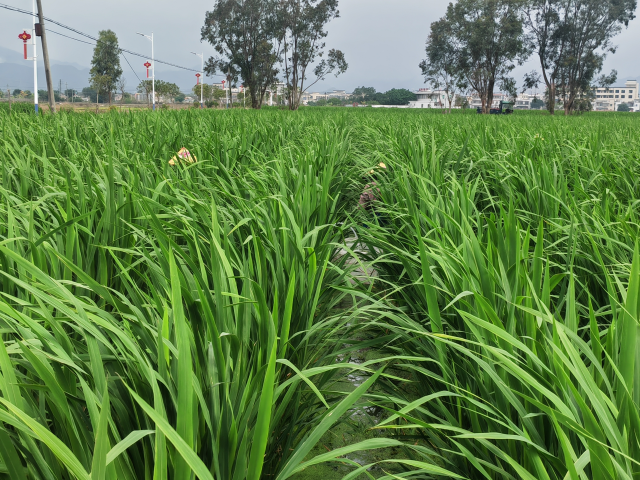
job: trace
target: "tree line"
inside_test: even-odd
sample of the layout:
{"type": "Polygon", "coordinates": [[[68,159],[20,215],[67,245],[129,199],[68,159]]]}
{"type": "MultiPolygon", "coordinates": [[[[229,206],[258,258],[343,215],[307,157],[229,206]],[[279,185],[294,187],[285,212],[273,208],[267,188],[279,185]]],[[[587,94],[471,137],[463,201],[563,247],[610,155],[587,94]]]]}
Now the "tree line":
{"type": "Polygon", "coordinates": [[[267,91],[281,78],[285,85],[284,94],[287,106],[294,111],[301,105],[303,92],[332,73],[337,76],[347,70],[348,65],[342,51],[334,49],[327,50],[325,40],[327,36],[326,26],[332,20],[339,17],[338,0],[216,0],[212,10],[207,12],[201,32],[202,40],[209,41],[218,55],[207,60],[205,70],[208,75],[220,73],[225,76],[229,89],[241,79],[247,90],[252,108],[260,109],[267,91]]]}
{"type": "Polygon", "coordinates": [[[488,113],[492,103],[495,89],[499,88],[513,97],[517,96],[517,84],[511,73],[517,65],[521,65],[534,54],[541,68],[526,75],[522,84],[523,91],[543,85],[546,90],[546,104],[551,114],[555,113],[556,104],[560,105],[566,115],[588,108],[595,86],[608,87],[618,79],[616,70],[607,75],[601,74],[606,54],[615,52],[614,38],[635,16],[636,0],[459,0],[449,4],[445,16],[431,24],[426,46],[426,57],[419,65],[426,82],[434,88],[444,90],[449,100],[449,106],[458,92],[472,91],[481,99],[483,112],[488,113]]]}
{"type": "MultiPolygon", "coordinates": [[[[91,65],[89,82],[91,87],[83,89],[83,94],[87,95],[91,101],[98,103],[112,103],[113,94],[120,92],[122,102],[131,95],[125,91],[126,84],[120,62],[120,56],[121,52],[116,34],[111,30],[104,30],[99,32],[98,40],[94,49],[91,65]]],[[[158,79],[155,79],[155,93],[158,98],[181,102],[185,97],[176,84],[158,79]]],[[[141,80],[137,88],[137,92],[145,94],[149,104],[153,89],[152,80],[141,80]]]]}

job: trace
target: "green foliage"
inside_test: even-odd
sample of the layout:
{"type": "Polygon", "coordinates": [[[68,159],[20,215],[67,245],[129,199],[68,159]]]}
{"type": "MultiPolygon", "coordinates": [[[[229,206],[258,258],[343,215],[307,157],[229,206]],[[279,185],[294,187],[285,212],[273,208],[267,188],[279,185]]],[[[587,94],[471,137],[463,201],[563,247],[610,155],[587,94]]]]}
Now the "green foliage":
{"type": "Polygon", "coordinates": [[[94,49],[93,57],[91,63],[92,64],[90,81],[92,86],[98,93],[107,95],[110,104],[112,91],[115,91],[123,71],[120,65],[120,51],[116,34],[110,30],[103,30],[99,32],[98,41],[94,49]]]}
{"type": "Polygon", "coordinates": [[[533,109],[539,109],[544,108],[545,105],[544,101],[536,97],[531,101],[530,108],[533,109]]]}
{"type": "Polygon", "coordinates": [[[466,89],[468,83],[464,66],[464,56],[466,51],[458,46],[455,42],[454,26],[450,19],[443,18],[431,24],[429,36],[426,45],[426,58],[419,64],[426,83],[430,84],[434,90],[444,90],[450,112],[457,91],[466,89]]]}
{"type": "Polygon", "coordinates": [[[324,40],[328,34],[326,27],[331,20],[339,17],[338,0],[282,0],[279,6],[277,28],[280,33],[279,39],[282,43],[282,52],[283,63],[282,74],[286,87],[287,102],[290,109],[295,111],[300,106],[302,94],[309,88],[331,74],[338,76],[346,71],[348,67],[343,51],[332,49],[325,53],[326,44],[324,40]],[[311,78],[310,69],[315,64],[312,71],[315,78],[311,78]]]}
{"type": "MultiPolygon", "coordinates": [[[[38,90],[38,95],[39,101],[46,102],[48,101],[49,97],[48,90],[38,90]]],[[[54,97],[56,102],[61,102],[62,98],[57,91],[54,90],[54,97]]],[[[23,90],[23,94],[25,93],[23,90]]],[[[33,95],[28,95],[31,96],[33,95]]]]}
{"type": "Polygon", "coordinates": [[[93,479],[190,478],[194,471],[199,478],[259,479],[261,475],[286,479],[305,459],[318,438],[340,419],[377,379],[379,372],[348,396],[337,381],[356,371],[374,373],[372,368],[348,363],[334,351],[347,340],[349,318],[333,308],[347,297],[346,258],[335,259],[347,227],[338,226],[352,203],[348,186],[356,175],[348,127],[337,133],[334,123],[283,116],[277,109],[250,120],[243,112],[182,111],[123,113],[116,111],[98,115],[64,113],[37,118],[0,113],[1,190],[7,201],[0,204],[0,336],[0,440],[1,474],[17,478],[93,479]],[[167,161],[186,145],[198,163],[169,165],[167,161]]]}
{"type": "Polygon", "coordinates": [[[202,40],[207,40],[221,57],[207,60],[205,70],[210,76],[219,71],[226,75],[230,69],[242,78],[242,82],[249,90],[251,108],[261,108],[266,90],[275,82],[278,71],[277,64],[280,56],[279,45],[279,15],[278,2],[274,0],[247,0],[240,2],[233,0],[222,0],[215,3],[213,10],[206,13],[205,24],[202,30],[202,40]]]}
{"type": "MultiPolygon", "coordinates": [[[[595,77],[602,69],[607,53],[616,51],[612,40],[634,18],[637,5],[636,0],[573,0],[565,1],[536,0],[525,3],[525,17],[532,42],[537,53],[544,80],[552,98],[561,98],[565,115],[581,108],[574,107],[574,102],[581,100],[580,96],[590,90],[595,77]]],[[[611,85],[616,77],[613,71],[611,76],[602,75],[603,85],[611,85]]],[[[548,103],[551,113],[555,112],[555,104],[548,103]]]]}
{"type": "MultiPolygon", "coordinates": [[[[630,118],[592,115],[560,123],[526,113],[503,120],[459,117],[450,122],[433,115],[422,124],[404,114],[404,120],[390,114],[364,133],[361,142],[383,152],[388,172],[380,182],[379,220],[357,231],[378,274],[369,316],[370,338],[391,335],[385,354],[401,356],[402,368],[411,386],[386,381],[377,402],[395,413],[376,426],[424,441],[424,447],[413,457],[448,469],[464,478],[589,479],[628,479],[640,474],[640,392],[637,385],[640,277],[639,210],[635,205],[640,194],[638,127],[630,118]]],[[[371,151],[364,151],[361,169],[371,165],[371,151]]]]}
{"type": "MultiPolygon", "coordinates": [[[[11,112],[18,113],[35,113],[35,109],[33,103],[25,102],[17,102],[13,101],[11,104],[11,112]]],[[[9,102],[2,102],[0,105],[0,111],[9,112],[10,110],[9,102]]]]}
{"type": "Polygon", "coordinates": [[[624,103],[622,103],[618,105],[617,111],[620,112],[628,112],[631,110],[628,104],[624,103]]]}
{"type": "Polygon", "coordinates": [[[494,89],[500,84],[512,86],[515,81],[508,76],[517,64],[523,64],[530,52],[529,44],[524,34],[522,4],[521,0],[460,0],[456,3],[450,3],[444,17],[432,25],[431,33],[427,44],[427,59],[420,65],[426,80],[450,91],[468,86],[481,98],[484,113],[488,113],[493,100],[494,89]]]}
{"type": "Polygon", "coordinates": [[[395,88],[385,92],[385,93],[381,100],[379,98],[380,103],[384,105],[407,105],[411,101],[416,100],[416,95],[412,92],[406,89],[395,89],[395,88]]]}
{"type": "Polygon", "coordinates": [[[177,84],[168,82],[161,80],[156,80],[155,84],[156,94],[160,98],[172,102],[177,96],[181,94],[180,90],[177,84]]]}
{"type": "Polygon", "coordinates": [[[82,95],[88,98],[90,102],[95,103],[96,103],[96,100],[97,96],[99,101],[98,103],[104,103],[108,101],[108,96],[105,94],[101,94],[98,96],[97,92],[94,88],[90,87],[86,87],[82,89],[82,95]]]}
{"type": "Polygon", "coordinates": [[[502,118],[455,110],[451,115],[409,110],[323,109],[244,111],[181,111],[120,113],[116,110],[105,114],[11,115],[0,109],[0,190],[0,436],[0,475],[21,479],[140,479],[196,478],[241,480],[288,479],[324,461],[351,474],[392,478],[543,479],[630,479],[640,475],[639,361],[640,279],[639,212],[640,180],[640,137],[634,117],[593,113],[559,122],[533,111],[502,118]],[[334,429],[372,410],[379,411],[369,439],[324,450],[324,439],[338,437],[334,429]],[[358,197],[371,179],[367,172],[383,160],[387,168],[377,170],[378,201],[372,212],[358,209],[358,197]],[[352,353],[376,350],[363,364],[350,360],[352,353]],[[175,153],[184,146],[198,162],[181,162],[175,153]],[[374,460],[363,462],[360,452],[377,450],[374,460]]]}
{"type": "Polygon", "coordinates": [[[365,102],[371,104],[394,105],[406,105],[411,101],[416,100],[416,95],[412,92],[406,89],[392,89],[385,92],[378,92],[372,87],[366,87],[357,87],[352,93],[352,100],[360,102],[365,102]]]}
{"type": "Polygon", "coordinates": [[[366,87],[362,86],[354,89],[352,93],[352,99],[359,102],[363,102],[369,99],[373,99],[376,94],[376,89],[373,87],[366,87]]]}

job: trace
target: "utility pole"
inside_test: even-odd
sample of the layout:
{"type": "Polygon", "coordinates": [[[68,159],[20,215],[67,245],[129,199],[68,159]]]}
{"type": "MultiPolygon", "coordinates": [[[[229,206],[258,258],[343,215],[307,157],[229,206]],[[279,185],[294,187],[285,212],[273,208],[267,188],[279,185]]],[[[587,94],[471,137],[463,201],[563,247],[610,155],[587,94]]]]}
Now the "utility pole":
{"type": "Polygon", "coordinates": [[[39,111],[38,90],[37,67],[37,44],[36,37],[37,35],[35,11],[35,0],[32,3],[34,16],[33,17],[33,29],[32,33],[33,37],[33,44],[34,78],[34,103],[36,115],[39,111]]]}
{"type": "Polygon", "coordinates": [[[42,0],[37,0],[38,16],[41,32],[41,38],[46,78],[49,101],[49,105],[51,113],[55,113],[55,102],[53,86],[51,75],[48,51],[42,5],[42,0]]]}
{"type": "Polygon", "coordinates": [[[12,109],[11,98],[11,92],[9,88],[7,89],[8,95],[9,107],[10,113],[12,109]]]}

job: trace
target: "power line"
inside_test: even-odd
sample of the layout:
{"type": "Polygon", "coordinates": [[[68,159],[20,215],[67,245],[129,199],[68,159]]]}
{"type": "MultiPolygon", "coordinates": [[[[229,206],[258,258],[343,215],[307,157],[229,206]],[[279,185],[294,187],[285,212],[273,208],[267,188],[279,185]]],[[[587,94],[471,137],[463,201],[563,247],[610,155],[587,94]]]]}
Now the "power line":
{"type": "Polygon", "coordinates": [[[94,43],[88,42],[84,40],[74,38],[56,31],[55,31],[48,28],[46,30],[47,33],[53,33],[67,38],[73,40],[90,45],[97,45],[94,43]]]}
{"type": "MultiPolygon", "coordinates": [[[[47,17],[42,17],[48,22],[52,23],[77,34],[90,39],[97,43],[101,41],[100,40],[90,35],[56,21],[47,17]]],[[[0,3],[0,7],[5,9],[32,16],[36,16],[33,12],[8,5],[0,3]]],[[[156,62],[181,69],[194,72],[200,72],[198,70],[185,67],[172,63],[156,59],[153,60],[156,62]]],[[[145,55],[125,49],[120,48],[121,51],[129,54],[143,58],[148,59],[149,55],[145,55]]],[[[72,38],[57,32],[53,32],[71,39],[85,43],[89,43],[88,42],[72,38]]],[[[223,75],[208,75],[211,76],[225,76],[223,75]]]]}
{"type": "MultiPolygon", "coordinates": [[[[47,29],[47,32],[54,33],[58,35],[62,36],[75,41],[91,45],[96,45],[96,43],[93,43],[89,42],[79,39],[68,36],[59,32],[54,31],[50,29],[47,29]]],[[[139,82],[143,82],[142,81],[124,54],[122,50],[123,49],[119,49],[122,56],[130,67],[135,76],[138,78],[139,82]]]]}
{"type": "Polygon", "coordinates": [[[141,84],[142,82],[142,81],[133,68],[124,54],[123,52],[122,55],[122,56],[130,67],[131,69],[138,79],[141,84]]]}

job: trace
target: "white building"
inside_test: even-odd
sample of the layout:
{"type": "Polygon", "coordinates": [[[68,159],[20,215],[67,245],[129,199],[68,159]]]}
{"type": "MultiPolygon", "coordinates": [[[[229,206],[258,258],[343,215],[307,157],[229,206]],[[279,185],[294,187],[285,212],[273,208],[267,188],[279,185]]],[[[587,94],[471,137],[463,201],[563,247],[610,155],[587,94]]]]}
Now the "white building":
{"type": "MultiPolygon", "coordinates": [[[[442,90],[433,90],[426,88],[421,88],[413,93],[417,95],[417,100],[409,102],[408,108],[439,108],[437,109],[449,108],[449,104],[446,92],[442,90]]],[[[455,105],[455,101],[457,97],[456,94],[452,100],[452,104],[455,105]]]]}
{"type": "Polygon", "coordinates": [[[306,105],[310,102],[316,102],[321,99],[328,100],[334,98],[341,100],[348,100],[352,94],[347,92],[344,90],[334,90],[330,92],[303,92],[301,100],[302,104],[306,105]]]}
{"type": "MultiPolygon", "coordinates": [[[[502,93],[494,93],[492,101],[491,108],[499,108],[500,102],[503,101],[509,101],[510,97],[506,94],[502,93]]],[[[482,107],[482,102],[479,96],[473,95],[469,104],[470,108],[475,109],[482,107]]]]}
{"type": "Polygon", "coordinates": [[[593,104],[595,111],[615,111],[620,103],[626,103],[631,106],[635,101],[640,99],[639,94],[639,83],[634,80],[628,80],[624,86],[616,86],[600,88],[594,88],[594,92],[595,98],[593,104]]]}

